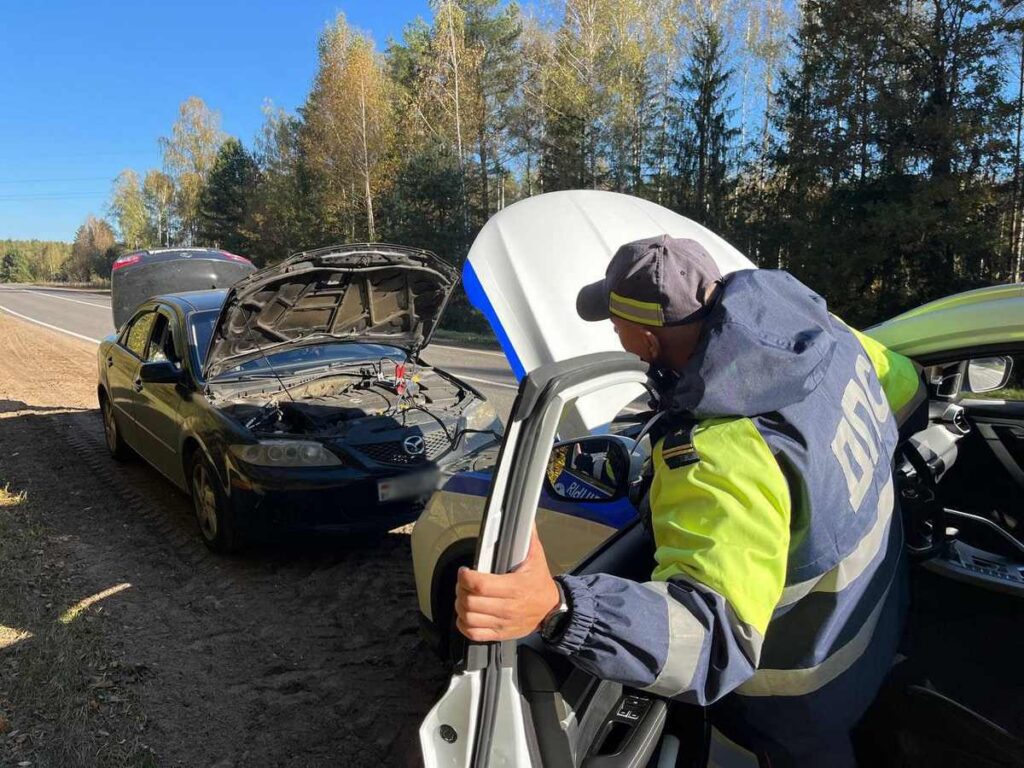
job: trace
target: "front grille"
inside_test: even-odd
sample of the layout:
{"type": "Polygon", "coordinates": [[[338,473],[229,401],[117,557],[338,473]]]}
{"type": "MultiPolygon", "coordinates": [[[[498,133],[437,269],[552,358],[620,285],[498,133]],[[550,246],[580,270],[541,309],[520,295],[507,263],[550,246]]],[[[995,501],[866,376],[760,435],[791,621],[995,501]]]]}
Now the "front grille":
{"type": "Polygon", "coordinates": [[[376,462],[397,466],[413,466],[438,459],[451,450],[451,442],[443,430],[439,429],[422,435],[425,444],[423,453],[418,455],[410,455],[405,451],[402,441],[391,441],[356,445],[355,448],[376,462]]]}

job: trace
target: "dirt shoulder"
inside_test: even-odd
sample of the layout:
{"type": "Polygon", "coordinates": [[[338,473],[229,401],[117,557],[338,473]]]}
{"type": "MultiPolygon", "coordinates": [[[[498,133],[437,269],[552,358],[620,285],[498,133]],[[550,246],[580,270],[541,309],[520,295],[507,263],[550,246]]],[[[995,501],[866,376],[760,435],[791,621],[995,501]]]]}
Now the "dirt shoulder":
{"type": "Polygon", "coordinates": [[[141,462],[118,466],[106,456],[95,398],[95,347],[0,315],[0,490],[0,571],[0,766],[251,766],[415,765],[417,725],[444,683],[443,671],[417,636],[408,534],[396,531],[372,546],[295,543],[257,549],[235,557],[213,557],[199,542],[186,498],[141,462]]]}

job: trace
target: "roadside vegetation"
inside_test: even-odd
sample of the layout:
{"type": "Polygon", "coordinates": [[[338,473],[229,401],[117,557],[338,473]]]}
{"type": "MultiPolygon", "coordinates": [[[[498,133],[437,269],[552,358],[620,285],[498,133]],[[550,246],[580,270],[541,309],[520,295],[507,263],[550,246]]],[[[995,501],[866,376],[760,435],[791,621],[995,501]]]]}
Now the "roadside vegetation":
{"type": "MultiPolygon", "coordinates": [[[[430,18],[411,20],[400,39],[380,43],[339,16],[325,26],[318,43],[319,67],[306,100],[294,114],[267,104],[265,125],[256,137],[227,137],[216,111],[195,96],[182,103],[178,119],[161,139],[162,169],[125,169],[114,181],[106,220],[89,217],[57,267],[29,253],[16,257],[1,279],[66,279],[82,281],[105,276],[121,249],[172,244],[216,245],[268,264],[298,250],[341,241],[385,240],[428,248],[460,264],[479,228],[492,213],[522,197],[568,188],[607,189],[645,197],[705,223],[762,266],[788,269],[829,299],[833,309],[852,323],[866,324],[931,299],[980,285],[1021,280],[1024,227],[1021,157],[1024,104],[1024,41],[1019,0],[947,0],[943,2],[730,0],[533,0],[520,4],[491,0],[434,0],[430,18]]],[[[460,295],[445,318],[449,329],[478,332],[485,324],[460,295]]]]}

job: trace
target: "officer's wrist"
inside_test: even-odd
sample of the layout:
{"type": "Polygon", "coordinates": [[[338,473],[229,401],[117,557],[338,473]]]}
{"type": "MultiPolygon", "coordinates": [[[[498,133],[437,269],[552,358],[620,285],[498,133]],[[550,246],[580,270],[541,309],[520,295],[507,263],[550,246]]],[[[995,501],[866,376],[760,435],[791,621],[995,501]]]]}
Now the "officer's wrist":
{"type": "Polygon", "coordinates": [[[570,595],[559,577],[555,577],[554,582],[558,591],[558,602],[548,613],[541,622],[539,628],[542,639],[546,642],[552,644],[557,643],[563,635],[571,620],[572,606],[570,595]]]}

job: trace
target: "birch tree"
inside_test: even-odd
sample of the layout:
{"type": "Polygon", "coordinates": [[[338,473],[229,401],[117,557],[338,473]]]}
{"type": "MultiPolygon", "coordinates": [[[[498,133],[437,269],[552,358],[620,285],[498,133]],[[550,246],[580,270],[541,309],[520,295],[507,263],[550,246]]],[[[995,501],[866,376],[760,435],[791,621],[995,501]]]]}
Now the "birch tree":
{"type": "Polygon", "coordinates": [[[385,181],[395,135],[392,96],[392,84],[371,39],[348,25],[342,14],[321,35],[319,47],[319,67],[312,90],[303,111],[306,126],[304,150],[312,166],[327,182],[332,192],[331,208],[340,216],[349,215],[351,232],[355,233],[354,214],[356,209],[361,208],[364,226],[359,228],[370,241],[376,239],[374,198],[385,181]]]}
{"type": "Polygon", "coordinates": [[[137,173],[131,169],[127,169],[119,174],[115,181],[110,207],[110,213],[115,222],[122,242],[130,249],[137,249],[150,245],[150,231],[145,202],[137,173]]]}
{"type": "Polygon", "coordinates": [[[154,244],[160,246],[170,246],[170,236],[172,208],[175,197],[174,181],[170,176],[156,169],[152,169],[146,172],[142,187],[143,202],[147,213],[148,226],[154,237],[154,244]]]}
{"type": "Polygon", "coordinates": [[[176,192],[175,207],[182,230],[182,238],[188,245],[195,241],[197,231],[200,196],[225,135],[220,128],[220,115],[208,107],[202,99],[192,96],[180,105],[178,120],[174,123],[169,137],[161,137],[159,142],[163,152],[164,169],[173,180],[176,192]]]}

